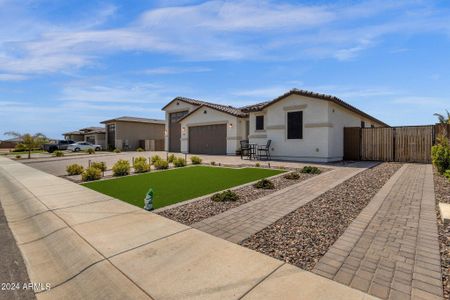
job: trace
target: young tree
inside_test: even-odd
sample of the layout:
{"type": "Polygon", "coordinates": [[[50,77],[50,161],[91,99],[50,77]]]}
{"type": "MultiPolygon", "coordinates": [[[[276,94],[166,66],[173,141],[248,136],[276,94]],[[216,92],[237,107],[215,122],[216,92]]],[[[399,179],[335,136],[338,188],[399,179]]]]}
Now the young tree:
{"type": "Polygon", "coordinates": [[[443,114],[435,113],[434,116],[436,116],[438,119],[440,124],[450,124],[450,113],[447,109],[446,112],[447,116],[441,115],[443,114]]]}
{"type": "Polygon", "coordinates": [[[447,116],[437,113],[434,114],[438,119],[442,127],[441,132],[437,138],[437,143],[440,144],[447,145],[447,147],[449,143],[448,139],[447,124],[450,124],[450,113],[447,109],[446,112],[447,116]]]}
{"type": "Polygon", "coordinates": [[[47,138],[44,134],[40,133],[37,133],[33,135],[32,135],[28,133],[22,134],[15,132],[6,132],[5,135],[8,135],[16,137],[20,139],[22,141],[18,144],[20,145],[28,151],[28,159],[32,158],[31,157],[31,153],[33,149],[39,148],[45,143],[49,140],[47,138]]]}

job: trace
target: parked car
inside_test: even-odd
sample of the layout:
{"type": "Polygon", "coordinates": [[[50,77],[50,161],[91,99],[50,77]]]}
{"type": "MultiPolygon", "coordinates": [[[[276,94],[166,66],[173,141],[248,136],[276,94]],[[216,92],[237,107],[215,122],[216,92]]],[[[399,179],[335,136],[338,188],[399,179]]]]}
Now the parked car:
{"type": "Polygon", "coordinates": [[[51,153],[52,153],[57,150],[67,150],[69,145],[74,143],[74,141],[70,140],[55,140],[50,143],[44,144],[42,147],[43,150],[48,152],[51,153]]]}
{"type": "Polygon", "coordinates": [[[74,152],[83,151],[87,151],[85,150],[91,149],[96,151],[100,151],[102,149],[101,145],[92,144],[88,142],[75,142],[77,143],[70,144],[67,149],[74,152]]]}

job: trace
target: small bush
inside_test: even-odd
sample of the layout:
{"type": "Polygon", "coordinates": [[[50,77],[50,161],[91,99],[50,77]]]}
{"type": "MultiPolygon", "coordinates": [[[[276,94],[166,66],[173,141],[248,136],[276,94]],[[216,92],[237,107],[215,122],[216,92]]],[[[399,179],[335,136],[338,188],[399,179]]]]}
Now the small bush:
{"type": "Polygon", "coordinates": [[[144,173],[150,171],[150,165],[145,157],[138,157],[134,159],[133,168],[134,166],[134,172],[137,173],[144,173]]]}
{"type": "Polygon", "coordinates": [[[172,154],[168,156],[167,159],[168,163],[173,163],[175,161],[176,157],[174,154],[172,154]]]}
{"type": "Polygon", "coordinates": [[[95,150],[90,148],[85,151],[89,154],[95,154],[95,150]]]}
{"type": "Polygon", "coordinates": [[[297,172],[291,172],[283,176],[285,179],[294,180],[298,180],[300,177],[299,173],[297,172]]]}
{"type": "Polygon", "coordinates": [[[214,166],[216,165],[215,161],[210,162],[211,165],[214,166]]]}
{"type": "Polygon", "coordinates": [[[211,198],[212,201],[218,202],[233,201],[237,201],[239,198],[239,196],[234,192],[230,190],[228,190],[223,192],[214,194],[211,198]]]}
{"type": "Polygon", "coordinates": [[[444,176],[448,179],[449,179],[450,182],[450,170],[446,170],[444,174],[444,176]]]}
{"type": "Polygon", "coordinates": [[[55,151],[54,151],[53,155],[56,157],[63,157],[64,156],[64,152],[60,151],[61,150],[57,150],[55,151]]]}
{"type": "Polygon", "coordinates": [[[114,165],[112,168],[114,177],[115,176],[122,176],[129,175],[130,171],[130,163],[126,160],[118,160],[114,165]]]}
{"type": "Polygon", "coordinates": [[[114,153],[121,153],[121,150],[116,148],[116,149],[113,150],[114,153]]]}
{"type": "Polygon", "coordinates": [[[260,189],[274,189],[275,187],[272,181],[271,181],[267,179],[263,179],[254,184],[254,187],[260,189]]]}
{"type": "Polygon", "coordinates": [[[84,167],[78,164],[71,164],[66,167],[66,171],[68,175],[79,175],[83,173],[84,169],[84,167]]]}
{"type": "Polygon", "coordinates": [[[101,179],[102,175],[101,170],[98,169],[93,167],[88,167],[82,174],[82,180],[85,181],[92,181],[101,179]]]}
{"type": "Polygon", "coordinates": [[[306,166],[302,168],[300,172],[302,173],[311,174],[320,174],[321,172],[319,168],[311,166],[306,166]]]}
{"type": "Polygon", "coordinates": [[[176,158],[173,162],[174,166],[177,167],[182,167],[186,166],[186,160],[182,158],[176,158]]]}
{"type": "Polygon", "coordinates": [[[192,164],[197,165],[202,163],[202,159],[200,157],[196,156],[192,156],[190,159],[192,163],[192,164]]]}
{"type": "Polygon", "coordinates": [[[139,147],[135,150],[138,152],[144,152],[144,149],[140,147],[139,147]]]}
{"type": "Polygon", "coordinates": [[[15,158],[17,159],[21,159],[21,155],[16,155],[15,158]]]}
{"type": "Polygon", "coordinates": [[[103,172],[105,172],[107,169],[106,163],[104,162],[92,162],[90,166],[98,169],[103,172]]]}
{"type": "Polygon", "coordinates": [[[153,155],[151,158],[151,164],[154,165],[155,165],[156,162],[160,160],[162,160],[162,158],[158,155],[153,155]]]}
{"type": "Polygon", "coordinates": [[[450,148],[448,144],[449,143],[442,143],[432,147],[432,160],[433,164],[437,169],[440,174],[443,174],[446,170],[450,169],[450,148]]]}
{"type": "Polygon", "coordinates": [[[169,164],[168,163],[166,160],[159,159],[161,160],[154,161],[156,162],[152,165],[154,165],[155,169],[160,170],[164,169],[168,169],[169,164]]]}
{"type": "Polygon", "coordinates": [[[255,167],[259,168],[260,167],[260,163],[257,163],[256,162],[255,167]]]}

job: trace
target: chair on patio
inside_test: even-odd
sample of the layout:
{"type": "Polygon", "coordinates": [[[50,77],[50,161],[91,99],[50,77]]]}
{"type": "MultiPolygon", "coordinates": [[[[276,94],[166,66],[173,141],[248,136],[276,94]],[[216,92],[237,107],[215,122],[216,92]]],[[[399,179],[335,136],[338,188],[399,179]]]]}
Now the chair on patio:
{"type": "Polygon", "coordinates": [[[258,146],[258,156],[260,160],[263,157],[268,160],[271,160],[270,150],[271,140],[267,140],[267,141],[266,145],[258,146]]]}
{"type": "Polygon", "coordinates": [[[249,140],[241,140],[240,142],[241,152],[240,150],[241,158],[242,160],[243,156],[250,157],[251,153],[251,149],[249,144],[249,140]]]}

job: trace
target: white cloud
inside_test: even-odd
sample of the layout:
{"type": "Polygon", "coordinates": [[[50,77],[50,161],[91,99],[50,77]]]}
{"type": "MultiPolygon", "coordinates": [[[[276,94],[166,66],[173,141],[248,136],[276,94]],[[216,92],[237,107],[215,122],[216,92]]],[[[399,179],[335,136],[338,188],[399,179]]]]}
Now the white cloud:
{"type": "Polygon", "coordinates": [[[197,73],[208,72],[212,70],[210,68],[200,67],[188,67],[184,68],[178,67],[158,67],[156,68],[147,69],[143,71],[142,72],[142,73],[152,75],[162,75],[173,74],[192,73],[197,73]]]}
{"type": "MultiPolygon", "coordinates": [[[[11,15],[1,14],[0,27],[0,72],[26,74],[60,72],[90,66],[106,55],[127,51],[155,52],[174,55],[190,60],[235,60],[246,59],[253,60],[273,58],[284,59],[332,58],[346,60],[354,58],[364,51],[381,44],[385,36],[394,34],[407,35],[424,32],[450,33],[450,26],[445,12],[434,10],[428,2],[416,1],[366,1],[359,3],[343,2],[327,5],[317,5],[289,4],[276,1],[239,0],[235,1],[216,0],[197,4],[183,1],[183,5],[156,8],[146,11],[129,24],[99,28],[119,11],[115,6],[106,5],[91,13],[91,17],[74,23],[53,24],[37,19],[31,12],[7,2],[8,11],[11,15]],[[362,25],[355,27],[355,21],[362,25]]],[[[170,70],[161,69],[159,74],[168,74],[170,70]]],[[[172,0],[169,4],[176,5],[172,0]]]]}
{"type": "Polygon", "coordinates": [[[0,81],[22,81],[28,79],[28,77],[24,75],[18,74],[14,74],[0,73],[0,81]]]}

